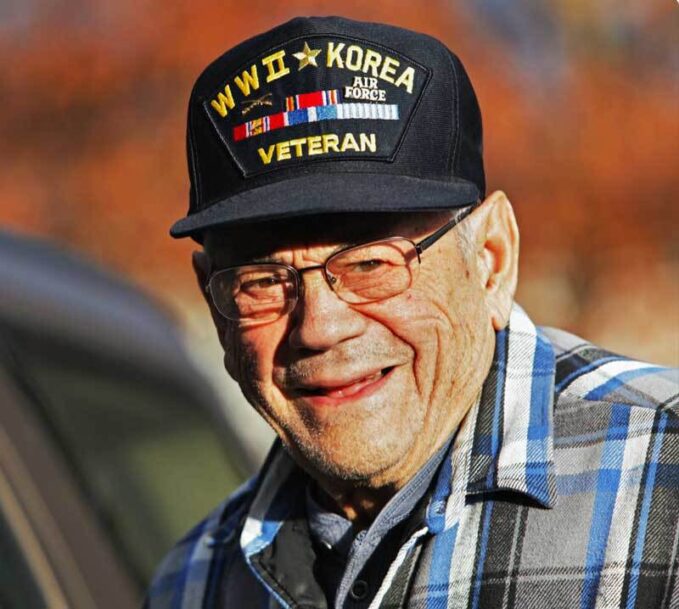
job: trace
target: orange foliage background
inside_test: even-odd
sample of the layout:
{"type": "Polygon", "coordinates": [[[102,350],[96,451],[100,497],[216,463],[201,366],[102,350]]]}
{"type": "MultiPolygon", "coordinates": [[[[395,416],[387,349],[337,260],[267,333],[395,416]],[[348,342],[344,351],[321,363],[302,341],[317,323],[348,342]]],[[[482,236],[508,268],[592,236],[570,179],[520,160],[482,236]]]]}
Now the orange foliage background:
{"type": "Polygon", "coordinates": [[[200,305],[188,262],[194,243],[169,239],[168,226],[186,212],[188,185],[184,156],[184,123],[188,96],[195,77],[208,62],[237,42],[298,14],[340,14],[354,18],[393,23],[435,35],[460,55],[475,85],[484,116],[486,163],[489,188],[506,190],[515,207],[522,232],[522,263],[518,300],[538,322],[560,326],[623,353],[676,365],[679,361],[679,271],[676,206],[679,117],[677,110],[677,7],[675,3],[554,1],[482,0],[415,3],[398,0],[377,2],[292,0],[276,2],[122,0],[104,1],[14,0],[0,8],[0,102],[0,223],[13,230],[50,237],[137,280],[186,317],[200,305]]]}

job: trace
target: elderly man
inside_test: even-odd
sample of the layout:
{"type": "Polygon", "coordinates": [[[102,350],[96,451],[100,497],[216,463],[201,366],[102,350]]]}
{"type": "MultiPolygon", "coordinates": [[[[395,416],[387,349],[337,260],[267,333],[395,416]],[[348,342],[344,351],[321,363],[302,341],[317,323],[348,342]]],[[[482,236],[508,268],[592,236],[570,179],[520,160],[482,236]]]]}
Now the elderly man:
{"type": "Polygon", "coordinates": [[[188,134],[191,199],[189,214],[171,229],[175,237],[191,236],[205,246],[193,262],[224,349],[226,369],[279,437],[259,474],[180,541],[159,569],[146,601],[150,608],[307,608],[418,607],[478,608],[669,607],[678,599],[677,384],[674,372],[611,354],[559,330],[537,329],[513,301],[516,285],[519,235],[511,205],[502,191],[485,196],[480,113],[472,86],[459,59],[435,39],[398,28],[334,18],[298,18],[241,44],[214,61],[198,79],[190,100],[188,134]]]}

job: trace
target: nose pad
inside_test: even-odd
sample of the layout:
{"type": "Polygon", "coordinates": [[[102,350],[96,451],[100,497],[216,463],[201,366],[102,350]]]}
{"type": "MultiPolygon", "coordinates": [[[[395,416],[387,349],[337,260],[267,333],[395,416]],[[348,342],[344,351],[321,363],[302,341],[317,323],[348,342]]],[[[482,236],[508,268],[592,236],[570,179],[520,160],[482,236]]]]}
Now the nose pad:
{"type": "Polygon", "coordinates": [[[323,278],[332,292],[337,296],[333,287],[338,283],[338,278],[327,271],[325,267],[321,265],[316,265],[297,270],[297,278],[295,286],[294,286],[297,292],[297,303],[304,295],[305,289],[304,274],[310,271],[320,270],[323,278]]]}

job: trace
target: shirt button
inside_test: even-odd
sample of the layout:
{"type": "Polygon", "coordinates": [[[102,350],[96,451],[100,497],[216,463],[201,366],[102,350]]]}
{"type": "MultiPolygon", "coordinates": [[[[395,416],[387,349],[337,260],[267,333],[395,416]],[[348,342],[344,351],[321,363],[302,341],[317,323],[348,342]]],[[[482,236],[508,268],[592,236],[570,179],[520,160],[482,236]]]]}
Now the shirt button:
{"type": "Polygon", "coordinates": [[[356,580],[350,589],[349,596],[353,599],[351,600],[360,601],[366,598],[368,594],[369,588],[368,583],[363,580],[356,580]]]}

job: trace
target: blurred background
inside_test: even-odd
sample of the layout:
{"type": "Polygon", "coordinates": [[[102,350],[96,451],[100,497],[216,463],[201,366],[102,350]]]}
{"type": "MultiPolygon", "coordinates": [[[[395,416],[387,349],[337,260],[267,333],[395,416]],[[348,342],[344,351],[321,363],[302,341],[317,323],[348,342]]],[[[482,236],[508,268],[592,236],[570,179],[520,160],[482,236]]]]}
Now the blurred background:
{"type": "Polygon", "coordinates": [[[216,0],[164,2],[157,0],[1,0],[0,5],[0,53],[4,59],[0,79],[0,223],[16,231],[47,236],[132,278],[163,301],[204,343],[212,338],[188,262],[193,242],[170,240],[167,227],[186,212],[188,185],[184,154],[185,113],[190,88],[201,68],[227,48],[296,14],[336,14],[403,25],[439,37],[460,55],[474,82],[484,115],[486,164],[489,187],[505,189],[514,205],[522,228],[522,261],[518,300],[538,322],[562,327],[619,352],[668,364],[679,365],[679,288],[676,191],[679,154],[678,69],[679,8],[675,2],[554,0],[380,1],[371,2],[290,0],[282,2],[216,0]]]}
{"type": "MultiPolygon", "coordinates": [[[[174,538],[256,466],[272,437],[222,371],[218,344],[190,268],[191,240],[174,241],[167,235],[173,221],[185,215],[189,190],[184,157],[185,118],[190,89],[201,68],[241,40],[299,14],[338,14],[362,20],[384,21],[437,36],[459,54],[472,78],[484,117],[486,171],[489,190],[503,189],[515,206],[522,234],[519,302],[539,324],[556,325],[624,355],[679,366],[679,242],[676,237],[679,206],[673,200],[679,187],[679,6],[673,1],[459,0],[403,1],[0,0],[0,227],[11,234],[43,238],[123,278],[167,317],[200,375],[185,382],[179,396],[206,382],[216,396],[200,398],[236,422],[216,443],[238,445],[229,465],[185,467],[179,474],[192,481],[202,472],[210,492],[196,491],[200,505],[167,511],[181,497],[171,475],[167,486],[154,490],[165,508],[144,497],[144,509],[132,525],[123,523],[128,503],[121,502],[119,481],[134,471],[136,497],[162,469],[177,472],[198,446],[205,446],[204,430],[184,444],[186,422],[169,425],[175,444],[139,429],[156,430],[168,414],[161,406],[145,423],[134,404],[166,404],[168,389],[160,379],[176,374],[183,361],[155,361],[153,353],[169,348],[161,338],[167,331],[161,321],[155,336],[143,334],[149,323],[126,286],[103,290],[100,278],[60,296],[61,334],[73,338],[84,319],[75,304],[98,298],[89,309],[87,382],[74,392],[69,379],[63,404],[46,418],[62,444],[98,428],[88,443],[70,450],[71,462],[86,460],[88,468],[99,456],[114,419],[80,420],[66,406],[82,398],[88,406],[80,415],[95,411],[105,393],[107,417],[116,417],[123,437],[131,430],[144,440],[90,472],[81,467],[76,476],[132,561],[137,596],[156,561],[174,538]],[[119,377],[91,385],[95,335],[101,338],[99,353],[112,349],[119,359],[96,368],[106,376],[113,367],[132,386],[122,361],[153,369],[134,398],[121,398],[119,377]],[[152,543],[140,536],[150,512],[162,528],[152,543]],[[218,472],[230,471],[223,485],[213,485],[218,472]],[[128,317],[120,313],[133,300],[128,317]]],[[[32,246],[20,265],[3,276],[2,293],[18,295],[6,308],[16,329],[16,309],[24,312],[59,291],[50,264],[62,254],[32,246]]],[[[51,353],[64,366],[61,342],[50,351],[16,330],[12,358],[38,378],[51,353]]],[[[22,317],[23,328],[33,328],[47,308],[22,317]]],[[[0,267],[23,246],[9,240],[0,267]]],[[[0,507],[4,507],[0,433],[0,507]]]]}

